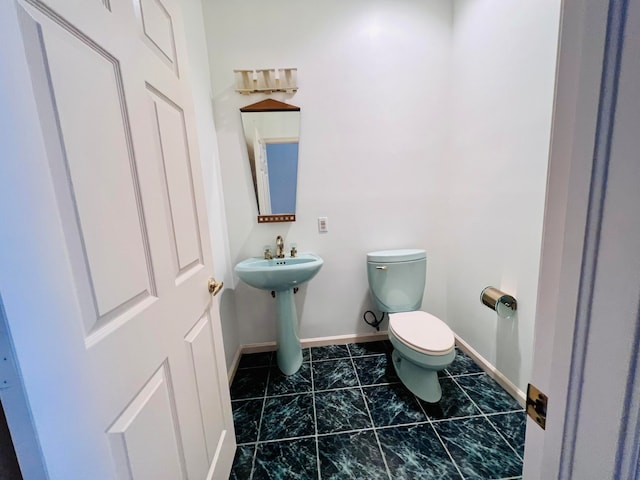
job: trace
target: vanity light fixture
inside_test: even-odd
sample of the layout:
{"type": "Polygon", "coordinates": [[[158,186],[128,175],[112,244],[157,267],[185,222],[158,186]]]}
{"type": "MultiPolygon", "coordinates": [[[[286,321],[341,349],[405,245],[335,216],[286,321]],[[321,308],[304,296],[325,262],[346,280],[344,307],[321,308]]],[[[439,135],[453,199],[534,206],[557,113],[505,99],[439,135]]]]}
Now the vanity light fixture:
{"type": "Polygon", "coordinates": [[[294,93],[298,90],[297,83],[297,68],[271,68],[269,69],[258,69],[252,70],[238,69],[234,70],[236,86],[236,91],[246,95],[254,93],[268,93],[279,92],[294,93]]]}

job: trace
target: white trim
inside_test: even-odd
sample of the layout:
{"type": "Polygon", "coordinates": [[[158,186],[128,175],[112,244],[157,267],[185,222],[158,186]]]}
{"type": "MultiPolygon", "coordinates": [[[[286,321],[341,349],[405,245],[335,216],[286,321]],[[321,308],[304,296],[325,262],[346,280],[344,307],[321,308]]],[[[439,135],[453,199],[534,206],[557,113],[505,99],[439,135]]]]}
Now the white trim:
{"type": "Polygon", "coordinates": [[[589,211],[580,279],[580,288],[566,410],[559,478],[637,478],[638,452],[637,396],[638,310],[638,292],[640,288],[640,264],[637,247],[640,240],[640,218],[627,212],[634,212],[640,202],[640,164],[636,161],[640,140],[637,134],[637,126],[640,120],[640,100],[636,88],[640,74],[637,58],[640,42],[636,33],[640,27],[640,9],[638,3],[625,0],[610,0],[604,60],[602,64],[602,81],[589,201],[589,211]]]}
{"type": "Polygon", "coordinates": [[[243,354],[260,353],[264,352],[275,351],[277,350],[277,346],[275,341],[271,342],[268,342],[249,344],[240,345],[239,349],[242,355],[243,354]]]}
{"type": "Polygon", "coordinates": [[[530,382],[547,394],[550,400],[547,415],[546,431],[537,427],[531,418],[527,420],[523,477],[532,480],[544,480],[559,477],[559,468],[565,419],[565,409],[575,323],[578,301],[578,287],[582,266],[588,201],[590,186],[607,20],[608,2],[576,2],[562,0],[562,9],[550,154],[549,159],[541,257],[535,320],[534,353],[530,382]]]}
{"type": "Polygon", "coordinates": [[[494,366],[457,335],[456,335],[456,344],[463,352],[469,356],[491,377],[508,393],[522,406],[524,407],[526,403],[526,394],[522,391],[494,366]]]}
{"type": "Polygon", "coordinates": [[[227,373],[228,373],[228,382],[231,386],[239,365],[240,359],[243,353],[241,346],[239,346],[236,350],[232,361],[227,373]]]}
{"type": "Polygon", "coordinates": [[[266,342],[262,343],[239,345],[238,349],[237,349],[228,371],[228,375],[229,387],[232,384],[238,369],[241,357],[244,354],[259,353],[272,351],[276,351],[276,342],[266,342]]]}
{"type": "Polygon", "coordinates": [[[356,334],[322,337],[305,339],[301,339],[301,343],[303,348],[333,345],[337,345],[361,342],[363,343],[384,340],[388,340],[388,334],[386,331],[380,332],[365,334],[356,334]]]}

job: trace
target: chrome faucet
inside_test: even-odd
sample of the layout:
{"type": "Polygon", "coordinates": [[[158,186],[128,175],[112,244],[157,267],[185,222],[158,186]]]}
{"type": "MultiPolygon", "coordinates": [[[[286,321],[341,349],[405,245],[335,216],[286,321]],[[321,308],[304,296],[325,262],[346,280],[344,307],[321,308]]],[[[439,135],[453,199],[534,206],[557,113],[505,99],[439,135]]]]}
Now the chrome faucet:
{"type": "Polygon", "coordinates": [[[275,258],[283,258],[285,257],[284,250],[284,240],[282,236],[278,235],[276,239],[276,253],[275,258]]]}

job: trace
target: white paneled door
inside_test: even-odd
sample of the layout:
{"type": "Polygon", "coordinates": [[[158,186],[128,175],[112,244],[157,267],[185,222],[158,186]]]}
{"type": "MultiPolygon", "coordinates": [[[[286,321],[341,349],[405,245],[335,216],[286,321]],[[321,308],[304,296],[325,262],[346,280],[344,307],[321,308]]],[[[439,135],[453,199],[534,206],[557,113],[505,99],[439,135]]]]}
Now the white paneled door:
{"type": "Polygon", "coordinates": [[[0,255],[0,291],[20,377],[28,402],[42,462],[49,478],[63,480],[160,479],[223,479],[229,474],[235,443],[217,307],[206,287],[213,270],[182,23],[178,0],[4,0],[0,1],[0,113],[2,248],[0,255]]]}

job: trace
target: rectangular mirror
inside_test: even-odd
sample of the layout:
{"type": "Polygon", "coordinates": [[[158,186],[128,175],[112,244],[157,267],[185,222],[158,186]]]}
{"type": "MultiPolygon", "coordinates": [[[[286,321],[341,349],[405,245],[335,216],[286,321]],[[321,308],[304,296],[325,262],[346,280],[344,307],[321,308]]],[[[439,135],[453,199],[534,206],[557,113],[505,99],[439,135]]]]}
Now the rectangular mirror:
{"type": "Polygon", "coordinates": [[[244,134],[258,208],[258,223],[295,221],[300,120],[300,108],[272,99],[267,99],[240,109],[244,134]]]}

